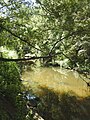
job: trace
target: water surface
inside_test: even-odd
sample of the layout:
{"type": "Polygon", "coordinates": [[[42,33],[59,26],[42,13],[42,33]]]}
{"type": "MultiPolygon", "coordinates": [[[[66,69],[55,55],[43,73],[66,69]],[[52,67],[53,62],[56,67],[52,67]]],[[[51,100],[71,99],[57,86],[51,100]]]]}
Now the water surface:
{"type": "Polygon", "coordinates": [[[77,72],[65,69],[55,68],[54,67],[50,68],[45,68],[41,67],[43,68],[36,68],[35,70],[31,71],[25,71],[22,76],[22,77],[24,80],[24,84],[32,86],[31,87],[31,88],[38,92],[39,91],[40,91],[39,87],[41,86],[43,87],[47,87],[56,91],[61,91],[59,92],[67,91],[65,92],[70,91],[72,91],[76,93],[77,95],[81,96],[85,96],[89,94],[89,92],[87,88],[87,84],[82,80],[77,72]]]}

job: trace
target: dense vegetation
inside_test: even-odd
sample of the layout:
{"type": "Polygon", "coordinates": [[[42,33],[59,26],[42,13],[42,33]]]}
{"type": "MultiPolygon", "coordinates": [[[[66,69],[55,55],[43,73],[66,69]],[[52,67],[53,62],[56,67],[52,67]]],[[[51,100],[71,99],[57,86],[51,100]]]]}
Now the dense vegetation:
{"type": "MultiPolygon", "coordinates": [[[[26,90],[25,89],[21,82],[20,76],[21,74],[22,64],[25,63],[24,61],[36,59],[36,60],[39,59],[42,65],[48,66],[53,65],[53,66],[57,65],[62,66],[66,68],[77,70],[78,72],[84,74],[87,78],[90,73],[90,0],[36,0],[36,3],[31,2],[33,1],[27,0],[3,0],[1,1],[0,2],[0,94],[1,100],[0,98],[0,103],[2,107],[0,107],[0,116],[1,120],[8,120],[12,119],[19,120],[24,120],[26,119],[26,115],[29,114],[26,105],[27,100],[23,98],[22,94],[21,93],[26,90]],[[5,52],[5,48],[7,50],[13,50],[17,53],[17,57],[16,58],[12,55],[13,56],[9,56],[7,52],[5,52]],[[29,52],[29,57],[25,59],[25,55],[29,52]],[[10,106],[14,106],[8,110],[8,105],[6,105],[10,103],[9,107],[10,106]],[[13,110],[13,114],[9,114],[12,112],[13,110]],[[3,102],[3,100],[5,104],[6,103],[4,106],[3,102]],[[22,63],[21,65],[20,63],[21,61],[22,63]],[[18,111],[20,112],[15,112],[18,111]],[[12,117],[14,116],[15,118],[12,117]]],[[[32,61],[31,64],[35,64],[32,61]]],[[[56,119],[59,120],[59,118],[56,119]]],[[[52,120],[54,119],[53,117],[52,120]]]]}

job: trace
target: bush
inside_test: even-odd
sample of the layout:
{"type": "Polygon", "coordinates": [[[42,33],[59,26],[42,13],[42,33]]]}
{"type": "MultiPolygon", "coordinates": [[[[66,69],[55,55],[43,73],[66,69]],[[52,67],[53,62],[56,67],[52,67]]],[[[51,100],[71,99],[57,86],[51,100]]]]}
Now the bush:
{"type": "Polygon", "coordinates": [[[0,95],[2,104],[0,104],[0,106],[2,106],[0,110],[0,114],[1,116],[2,114],[1,120],[8,120],[7,118],[9,117],[9,120],[11,119],[11,117],[15,116],[14,117],[13,119],[18,120],[25,120],[27,112],[26,104],[26,100],[24,100],[22,96],[20,96],[21,91],[22,93],[22,88],[23,86],[20,80],[20,77],[19,70],[16,63],[14,62],[1,62],[0,65],[0,95]],[[3,115],[1,112],[1,111],[3,111],[3,115]],[[6,115],[6,119],[5,117],[6,115]]]}

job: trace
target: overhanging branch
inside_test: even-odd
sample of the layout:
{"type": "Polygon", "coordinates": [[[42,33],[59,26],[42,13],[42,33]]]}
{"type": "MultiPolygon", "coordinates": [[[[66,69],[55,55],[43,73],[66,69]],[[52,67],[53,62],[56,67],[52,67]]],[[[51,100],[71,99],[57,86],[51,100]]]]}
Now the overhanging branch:
{"type": "Polygon", "coordinates": [[[1,28],[8,32],[12,35],[17,38],[23,42],[28,44],[29,45],[33,48],[44,53],[41,49],[35,47],[35,46],[28,42],[28,40],[26,40],[12,32],[12,31],[2,26],[0,26],[1,28]]]}
{"type": "Polygon", "coordinates": [[[14,61],[12,62],[23,61],[32,60],[44,58],[49,58],[54,56],[42,56],[40,57],[36,57],[24,58],[16,59],[4,58],[0,58],[0,61],[7,62],[9,62],[14,61]]]}
{"type": "Polygon", "coordinates": [[[87,34],[83,32],[87,31],[83,29],[84,30],[80,30],[74,31],[68,34],[64,37],[56,41],[53,46],[50,52],[48,53],[51,54],[56,47],[57,44],[65,39],[69,38],[67,37],[71,37],[71,36],[80,34],[80,32],[83,34],[87,34]]]}
{"type": "Polygon", "coordinates": [[[4,62],[9,62],[13,61],[11,62],[24,61],[33,60],[38,59],[42,59],[47,58],[45,59],[50,58],[52,58],[60,54],[62,54],[72,62],[72,60],[66,55],[62,52],[60,52],[52,55],[44,56],[40,56],[38,57],[36,56],[28,58],[20,58],[16,59],[8,58],[2,58],[1,56],[0,61],[1,63],[1,61],[4,62]]]}
{"type": "Polygon", "coordinates": [[[73,35],[75,32],[70,34],[69,34],[66,36],[62,38],[55,42],[49,54],[51,54],[53,50],[56,46],[58,43],[67,38],[73,35]]]}

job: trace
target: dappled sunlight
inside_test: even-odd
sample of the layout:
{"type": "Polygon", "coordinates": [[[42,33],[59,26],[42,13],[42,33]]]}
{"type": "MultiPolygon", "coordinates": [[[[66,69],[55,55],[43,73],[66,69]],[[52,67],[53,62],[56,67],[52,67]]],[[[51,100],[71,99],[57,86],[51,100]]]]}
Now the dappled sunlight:
{"type": "Polygon", "coordinates": [[[11,50],[6,48],[6,47],[1,46],[0,48],[0,52],[4,54],[3,57],[4,57],[8,58],[6,57],[12,58],[16,58],[17,60],[18,56],[15,50],[11,50]]]}

